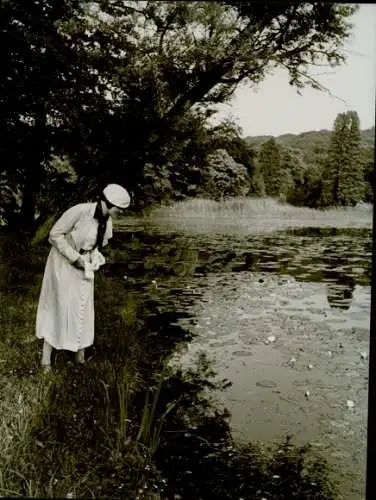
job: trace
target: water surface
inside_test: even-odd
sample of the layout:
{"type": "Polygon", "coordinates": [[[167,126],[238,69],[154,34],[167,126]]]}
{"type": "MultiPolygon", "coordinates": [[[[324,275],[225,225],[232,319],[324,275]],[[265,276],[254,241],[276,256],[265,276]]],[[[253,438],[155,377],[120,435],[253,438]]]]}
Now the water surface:
{"type": "Polygon", "coordinates": [[[132,231],[133,251],[131,262],[115,264],[120,279],[128,279],[130,289],[145,288],[144,277],[149,276],[148,290],[153,299],[158,301],[160,314],[173,307],[178,314],[170,319],[172,324],[183,326],[195,338],[177,349],[171,362],[186,367],[194,363],[200,352],[206,352],[213,360],[219,378],[227,377],[234,384],[217,397],[232,413],[231,424],[235,438],[271,443],[289,434],[297,444],[309,442],[330,461],[340,482],[344,500],[360,500],[364,495],[366,452],[366,434],[370,305],[371,247],[371,230],[362,228],[308,228],[290,229],[264,234],[194,234],[167,231],[160,227],[132,231]]]}

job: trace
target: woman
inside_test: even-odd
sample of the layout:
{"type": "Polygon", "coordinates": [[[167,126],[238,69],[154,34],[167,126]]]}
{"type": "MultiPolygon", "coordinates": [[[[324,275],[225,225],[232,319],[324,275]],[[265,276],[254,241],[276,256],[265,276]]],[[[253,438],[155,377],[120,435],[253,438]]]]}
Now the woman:
{"type": "Polygon", "coordinates": [[[116,184],[109,184],[104,190],[100,200],[95,203],[85,203],[74,206],[66,211],[53,226],[49,235],[49,241],[52,246],[45,269],[36,318],[36,336],[44,340],[42,362],[44,371],[50,371],[52,348],[72,351],[76,353],[76,362],[85,363],[84,349],[94,344],[94,272],[106,261],[100,252],[112,236],[112,218],[130,205],[130,197],[126,189],[116,184]]]}

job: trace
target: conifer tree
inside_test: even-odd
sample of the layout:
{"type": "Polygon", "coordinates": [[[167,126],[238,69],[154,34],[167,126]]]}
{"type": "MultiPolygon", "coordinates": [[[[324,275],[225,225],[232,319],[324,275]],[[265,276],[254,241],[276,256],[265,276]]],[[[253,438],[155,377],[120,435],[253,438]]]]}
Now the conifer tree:
{"type": "Polygon", "coordinates": [[[281,165],[281,159],[280,150],[274,138],[271,138],[260,147],[259,160],[260,170],[263,176],[266,195],[274,197],[279,196],[281,191],[281,181],[280,177],[281,165]]]}
{"type": "Polygon", "coordinates": [[[357,113],[354,111],[338,114],[334,123],[330,146],[328,152],[326,167],[323,173],[323,196],[322,205],[325,206],[337,205],[342,206],[354,205],[359,201],[363,199],[364,193],[364,168],[361,151],[361,140],[359,120],[357,113]]]}

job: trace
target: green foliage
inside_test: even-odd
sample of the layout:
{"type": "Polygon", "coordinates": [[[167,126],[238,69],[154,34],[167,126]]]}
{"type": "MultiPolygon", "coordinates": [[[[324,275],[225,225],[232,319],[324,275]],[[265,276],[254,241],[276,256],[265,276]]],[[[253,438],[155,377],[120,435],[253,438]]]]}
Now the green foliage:
{"type": "Polygon", "coordinates": [[[354,206],[358,202],[364,199],[364,179],[363,164],[361,152],[361,140],[359,123],[359,119],[357,113],[353,111],[339,114],[335,120],[328,155],[327,161],[323,175],[323,187],[322,204],[325,206],[335,205],[346,206],[350,205],[354,206]]]}
{"type": "Polygon", "coordinates": [[[260,169],[262,173],[265,187],[265,192],[267,196],[278,197],[284,192],[285,188],[284,182],[285,180],[281,175],[282,171],[280,150],[274,138],[271,138],[260,147],[259,160],[260,169]]]}
{"type": "Polygon", "coordinates": [[[253,148],[241,137],[242,131],[231,119],[225,119],[221,124],[216,126],[210,131],[212,138],[212,148],[216,150],[219,149],[226,149],[229,154],[236,162],[241,164],[246,167],[249,175],[252,176],[255,168],[255,153],[253,148]]]}
{"type": "Polygon", "coordinates": [[[172,194],[172,185],[170,179],[170,165],[166,165],[159,167],[149,163],[147,163],[144,168],[143,174],[144,194],[145,199],[152,201],[166,201],[170,199],[172,194]]]}
{"type": "Polygon", "coordinates": [[[194,113],[189,112],[181,123],[181,130],[175,136],[175,142],[168,148],[162,149],[158,159],[162,166],[146,164],[143,171],[143,189],[145,200],[157,202],[164,201],[181,200],[187,197],[204,196],[215,199],[231,196],[242,196],[246,194],[263,194],[263,184],[259,169],[256,165],[254,151],[240,136],[241,131],[232,121],[227,120],[218,126],[209,129],[205,122],[205,117],[198,112],[194,113]]]}
{"type": "MultiPolygon", "coordinates": [[[[238,182],[238,189],[233,190],[240,195],[243,193],[248,195],[263,196],[265,193],[263,178],[256,156],[254,149],[240,136],[241,130],[235,123],[228,119],[219,125],[209,132],[212,139],[209,145],[209,149],[217,150],[225,150],[232,159],[238,164],[246,168],[246,172],[244,189],[241,189],[238,182]]],[[[243,177],[244,179],[244,170],[243,177]]]]}
{"type": "Polygon", "coordinates": [[[1,44],[4,48],[2,70],[0,85],[2,95],[7,96],[2,105],[1,139],[2,161],[1,171],[12,191],[21,191],[21,201],[20,214],[26,225],[34,222],[39,185],[47,180],[48,173],[45,168],[51,153],[65,150],[73,137],[69,131],[74,123],[82,125],[82,110],[90,105],[100,109],[100,99],[91,92],[98,82],[98,77],[90,72],[87,62],[82,59],[83,40],[68,39],[61,28],[61,23],[69,19],[74,26],[79,20],[81,5],[79,1],[64,1],[54,5],[32,0],[25,5],[17,0],[2,1],[1,24],[1,44]]]}
{"type": "Polygon", "coordinates": [[[322,179],[321,170],[314,167],[310,167],[304,172],[302,181],[296,181],[293,193],[291,193],[287,199],[288,202],[299,206],[306,206],[310,208],[318,208],[321,206],[322,194],[322,179]]]}
{"type": "Polygon", "coordinates": [[[373,135],[368,136],[364,137],[364,132],[370,132],[368,131],[364,131],[361,133],[362,137],[361,152],[364,175],[364,182],[365,186],[364,191],[364,201],[366,202],[373,203],[373,194],[375,186],[374,180],[374,128],[373,130],[373,135]]]}
{"type": "Polygon", "coordinates": [[[219,149],[207,157],[208,164],[206,169],[202,172],[203,176],[203,180],[202,184],[199,188],[198,193],[201,196],[207,196],[217,200],[225,197],[236,196],[243,196],[248,193],[250,186],[248,173],[245,167],[235,162],[226,150],[219,149]]]}
{"type": "MultiPolygon", "coordinates": [[[[227,102],[240,82],[260,83],[274,66],[288,68],[291,84],[299,88],[306,85],[323,88],[309,76],[309,68],[324,61],[334,66],[345,61],[343,46],[351,31],[349,19],[356,10],[353,6],[320,2],[314,5],[299,3],[293,6],[281,2],[273,6],[241,2],[150,2],[63,0],[56,5],[50,2],[9,0],[2,2],[0,42],[4,49],[0,89],[4,97],[0,129],[2,160],[0,175],[2,191],[8,190],[1,202],[1,216],[13,224],[8,214],[18,212],[26,226],[33,224],[37,208],[45,205],[39,192],[40,184],[48,185],[48,166],[51,155],[67,156],[78,177],[67,200],[65,189],[57,192],[57,205],[76,202],[84,196],[94,196],[107,181],[121,182],[128,187],[136,200],[143,197],[143,171],[145,165],[154,165],[163,193],[168,187],[168,176],[174,190],[174,180],[169,173],[176,170],[181,186],[176,194],[184,196],[194,191],[200,180],[199,170],[203,165],[203,141],[193,133],[194,115],[198,110],[208,118],[213,103],[227,102]]],[[[249,170],[248,159],[241,161],[228,153],[249,170]]]]}
{"type": "MultiPolygon", "coordinates": [[[[286,173],[284,182],[287,186],[282,196],[290,203],[301,206],[305,205],[311,208],[323,208],[335,203],[331,196],[325,195],[324,183],[328,192],[328,186],[334,184],[329,180],[328,171],[328,155],[331,144],[332,133],[328,131],[310,131],[298,135],[288,134],[278,136],[275,140],[279,148],[280,156],[281,171],[286,173]]],[[[346,139],[347,148],[354,144],[351,162],[354,167],[349,170],[349,162],[347,174],[342,165],[342,190],[350,205],[360,201],[370,202],[373,198],[372,189],[372,176],[374,148],[374,128],[359,131],[359,126],[354,125],[353,132],[358,138],[352,143],[350,139],[346,139]]],[[[265,136],[258,136],[254,137],[248,137],[244,140],[254,149],[259,158],[263,147],[272,138],[265,136]]],[[[341,150],[341,142],[337,140],[337,152],[341,150]]],[[[332,152],[332,166],[335,165],[335,157],[332,152]]],[[[355,117],[354,124],[358,123],[355,117]]]]}
{"type": "Polygon", "coordinates": [[[364,201],[369,203],[373,203],[374,201],[375,179],[375,175],[374,162],[373,160],[371,161],[365,162],[364,174],[365,190],[364,201]]]}
{"type": "Polygon", "coordinates": [[[250,188],[249,195],[253,196],[264,197],[266,192],[265,187],[265,185],[263,175],[260,169],[260,166],[257,160],[255,160],[255,167],[253,171],[253,174],[250,180],[250,188]]]}
{"type": "Polygon", "coordinates": [[[57,215],[54,214],[46,218],[43,223],[38,224],[38,226],[35,232],[30,241],[30,246],[35,247],[36,245],[46,243],[48,240],[49,234],[54,224],[57,220],[57,215]]]}
{"type": "Polygon", "coordinates": [[[53,213],[61,209],[61,205],[68,198],[71,191],[74,190],[78,180],[78,176],[70,160],[66,155],[60,156],[52,154],[48,162],[43,165],[45,172],[45,176],[40,186],[38,194],[36,208],[39,212],[43,211],[45,213],[53,213]]]}

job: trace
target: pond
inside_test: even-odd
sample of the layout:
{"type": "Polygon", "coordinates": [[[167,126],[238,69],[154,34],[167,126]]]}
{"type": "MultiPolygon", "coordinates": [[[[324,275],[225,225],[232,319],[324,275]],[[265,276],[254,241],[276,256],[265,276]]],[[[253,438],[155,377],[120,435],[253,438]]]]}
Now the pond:
{"type": "Polygon", "coordinates": [[[212,359],[219,378],[228,378],[233,384],[216,397],[230,411],[232,432],[235,439],[270,444],[289,435],[296,444],[310,443],[328,460],[341,484],[341,494],[345,500],[359,500],[364,497],[366,459],[369,331],[371,289],[371,228],[305,228],[276,230],[265,234],[169,231],[161,226],[147,226],[140,228],[124,224],[117,240],[119,255],[127,247],[131,253],[126,262],[114,258],[108,272],[127,282],[130,291],[143,288],[147,274],[149,296],[158,303],[158,312],[176,310],[170,321],[193,335],[193,340],[180,345],[170,360],[170,365],[186,367],[194,365],[200,353],[204,352],[212,359]]]}

